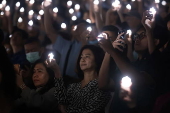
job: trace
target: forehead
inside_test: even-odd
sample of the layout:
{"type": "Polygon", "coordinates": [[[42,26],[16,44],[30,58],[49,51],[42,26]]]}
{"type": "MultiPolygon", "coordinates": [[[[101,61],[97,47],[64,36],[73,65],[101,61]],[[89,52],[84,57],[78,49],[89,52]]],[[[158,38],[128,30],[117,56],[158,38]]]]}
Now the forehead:
{"type": "Polygon", "coordinates": [[[82,54],[91,54],[89,55],[93,54],[91,50],[89,49],[84,49],[82,52],[82,54]]]}
{"type": "Polygon", "coordinates": [[[34,69],[45,69],[44,65],[41,63],[39,63],[35,65],[34,69]]]}

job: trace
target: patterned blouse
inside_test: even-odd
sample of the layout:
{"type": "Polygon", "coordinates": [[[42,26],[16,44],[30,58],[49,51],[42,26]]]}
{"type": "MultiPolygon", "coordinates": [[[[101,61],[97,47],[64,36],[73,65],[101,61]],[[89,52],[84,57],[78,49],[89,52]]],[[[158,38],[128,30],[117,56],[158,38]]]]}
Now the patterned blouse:
{"type": "Polygon", "coordinates": [[[54,93],[55,96],[59,103],[67,106],[66,109],[67,113],[98,113],[102,111],[104,111],[105,107],[109,101],[111,96],[110,97],[110,92],[105,92],[99,89],[98,87],[98,83],[97,79],[90,81],[85,87],[81,88],[81,83],[74,83],[69,86],[67,90],[65,89],[64,84],[62,78],[55,80],[55,85],[56,89],[54,93]]]}

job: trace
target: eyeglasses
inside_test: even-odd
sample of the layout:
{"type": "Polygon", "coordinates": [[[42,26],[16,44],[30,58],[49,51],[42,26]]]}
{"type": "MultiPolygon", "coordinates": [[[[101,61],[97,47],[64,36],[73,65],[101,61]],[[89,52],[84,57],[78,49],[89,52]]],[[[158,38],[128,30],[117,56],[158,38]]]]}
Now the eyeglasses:
{"type": "Polygon", "coordinates": [[[146,33],[144,32],[143,32],[139,34],[134,34],[133,39],[134,41],[138,39],[139,40],[141,40],[146,37],[146,33]]]}

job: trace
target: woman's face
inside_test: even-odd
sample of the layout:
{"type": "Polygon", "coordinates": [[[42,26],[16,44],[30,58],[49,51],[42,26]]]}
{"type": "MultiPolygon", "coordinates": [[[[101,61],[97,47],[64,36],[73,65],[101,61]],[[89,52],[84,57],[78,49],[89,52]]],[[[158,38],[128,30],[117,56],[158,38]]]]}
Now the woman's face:
{"type": "Polygon", "coordinates": [[[49,75],[46,70],[46,69],[43,64],[39,63],[40,64],[36,64],[34,68],[34,70],[33,77],[32,77],[34,85],[37,87],[41,87],[45,85],[47,84],[45,83],[47,83],[49,79],[49,75]]]}
{"type": "Polygon", "coordinates": [[[91,50],[87,49],[84,49],[82,52],[80,62],[80,67],[82,71],[88,71],[95,70],[96,64],[95,63],[95,59],[94,55],[91,50]]]}

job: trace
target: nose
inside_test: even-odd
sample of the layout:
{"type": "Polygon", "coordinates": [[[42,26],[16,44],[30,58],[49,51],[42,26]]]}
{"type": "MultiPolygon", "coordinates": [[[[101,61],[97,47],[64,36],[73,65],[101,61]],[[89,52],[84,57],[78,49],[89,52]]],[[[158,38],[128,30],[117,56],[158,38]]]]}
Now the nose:
{"type": "Polygon", "coordinates": [[[81,57],[81,60],[79,61],[84,62],[85,61],[85,57],[81,57]]]}
{"type": "Polygon", "coordinates": [[[38,74],[36,73],[34,73],[33,76],[33,78],[38,78],[38,74]]]}

